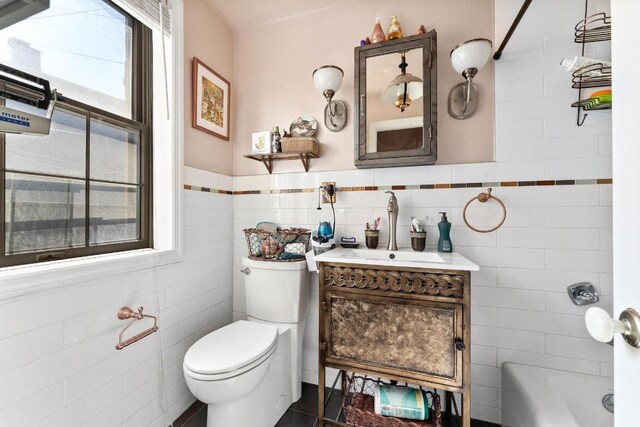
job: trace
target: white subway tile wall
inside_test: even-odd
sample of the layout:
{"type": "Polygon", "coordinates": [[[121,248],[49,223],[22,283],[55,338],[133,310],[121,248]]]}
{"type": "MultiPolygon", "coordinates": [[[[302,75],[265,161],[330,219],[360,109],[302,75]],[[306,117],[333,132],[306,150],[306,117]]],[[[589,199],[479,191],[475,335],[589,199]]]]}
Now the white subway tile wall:
{"type": "MultiPolygon", "coordinates": [[[[233,292],[232,253],[232,221],[233,195],[183,190],[185,255],[183,262],[89,283],[80,283],[41,293],[0,301],[0,425],[16,427],[29,426],[51,427],[66,426],[167,426],[195,400],[186,387],[182,371],[182,360],[187,349],[200,337],[232,321],[233,292]],[[120,351],[115,350],[118,333],[128,323],[116,318],[117,309],[125,305],[135,308],[142,305],[146,313],[159,316],[160,331],[120,351]],[[162,387],[167,389],[166,402],[162,401],[162,387]]],[[[221,176],[208,186],[232,190],[231,178],[221,176]]],[[[133,334],[150,325],[146,322],[127,332],[133,334]]],[[[201,185],[207,175],[195,171],[192,175],[201,179],[201,185]]]]}
{"type": "MultiPolygon", "coordinates": [[[[567,297],[566,286],[581,281],[591,281],[602,294],[599,306],[611,311],[611,248],[608,238],[602,240],[601,235],[611,232],[611,208],[601,208],[601,194],[608,198],[610,193],[597,191],[602,185],[578,185],[569,187],[498,187],[493,191],[507,206],[509,220],[497,232],[485,235],[472,232],[461,222],[460,211],[464,205],[479,189],[396,190],[400,204],[399,243],[408,246],[408,222],[410,216],[427,217],[428,243],[435,246],[438,234],[436,226],[439,211],[454,212],[452,234],[454,249],[481,265],[481,271],[472,274],[472,349],[473,417],[500,423],[500,410],[493,397],[500,387],[500,366],[507,361],[600,375],[600,363],[604,363],[603,372],[611,372],[612,348],[589,339],[583,320],[585,308],[574,306],[567,297]],[[573,350],[560,343],[575,343],[573,350]]],[[[255,225],[258,220],[273,221],[288,218],[286,225],[315,228],[320,220],[332,220],[329,205],[317,212],[317,193],[234,195],[235,272],[242,268],[240,259],[248,253],[241,229],[255,225]],[[291,212],[308,212],[308,217],[287,214],[291,212]]],[[[364,223],[382,215],[381,248],[387,243],[387,223],[384,208],[388,195],[381,191],[338,193],[336,208],[337,236],[355,236],[362,242],[364,223]]],[[[313,273],[307,327],[304,343],[304,381],[317,383],[318,290],[317,274],[313,273]]],[[[245,318],[244,285],[242,275],[234,274],[234,319],[245,318]]],[[[485,226],[499,219],[497,210],[478,208],[489,211],[480,223],[485,226]]]]}

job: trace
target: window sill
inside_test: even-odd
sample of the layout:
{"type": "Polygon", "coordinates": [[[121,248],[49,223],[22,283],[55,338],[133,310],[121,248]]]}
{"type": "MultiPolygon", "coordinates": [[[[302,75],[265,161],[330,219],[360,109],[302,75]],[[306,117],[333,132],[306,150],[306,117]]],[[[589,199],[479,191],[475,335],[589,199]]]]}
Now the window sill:
{"type": "Polygon", "coordinates": [[[92,281],[116,275],[129,273],[161,266],[182,261],[182,256],[177,250],[142,249],[138,250],[86,257],[13,267],[0,268],[0,301],[25,295],[40,292],[86,281],[92,281]]]}

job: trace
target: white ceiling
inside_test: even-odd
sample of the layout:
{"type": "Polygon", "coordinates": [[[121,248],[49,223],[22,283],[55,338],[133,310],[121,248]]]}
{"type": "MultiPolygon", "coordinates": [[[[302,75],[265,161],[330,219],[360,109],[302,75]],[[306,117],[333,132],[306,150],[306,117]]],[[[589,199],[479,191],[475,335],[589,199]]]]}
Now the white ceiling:
{"type": "Polygon", "coordinates": [[[228,25],[235,31],[263,24],[291,18],[296,16],[300,16],[320,10],[329,9],[344,5],[353,1],[337,0],[325,0],[321,1],[317,0],[206,0],[228,25]]]}

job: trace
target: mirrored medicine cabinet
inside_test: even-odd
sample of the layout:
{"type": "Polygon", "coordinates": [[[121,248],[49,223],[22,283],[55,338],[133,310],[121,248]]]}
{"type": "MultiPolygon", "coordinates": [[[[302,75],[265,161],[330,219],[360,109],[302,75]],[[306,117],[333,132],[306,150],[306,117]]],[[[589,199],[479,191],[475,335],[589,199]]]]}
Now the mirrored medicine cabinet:
{"type": "Polygon", "coordinates": [[[437,84],[436,61],[437,39],[436,30],[427,33],[355,48],[355,166],[359,168],[390,167],[424,165],[434,164],[437,159],[437,84]]]}

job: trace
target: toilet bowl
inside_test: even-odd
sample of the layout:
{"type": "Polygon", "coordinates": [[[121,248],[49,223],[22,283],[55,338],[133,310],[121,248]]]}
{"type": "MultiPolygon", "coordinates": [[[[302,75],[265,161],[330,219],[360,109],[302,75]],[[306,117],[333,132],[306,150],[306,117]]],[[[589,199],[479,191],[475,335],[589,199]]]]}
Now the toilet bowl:
{"type": "Polygon", "coordinates": [[[301,364],[302,342],[306,320],[306,304],[308,296],[308,273],[305,262],[274,262],[256,261],[244,258],[248,321],[240,320],[215,331],[198,340],[185,354],[183,370],[188,388],[195,397],[207,405],[207,426],[260,427],[273,427],[290,405],[301,397],[301,364]]]}
{"type": "Polygon", "coordinates": [[[203,402],[227,403],[243,397],[253,390],[265,378],[277,347],[277,339],[278,331],[276,327],[245,321],[237,321],[206,336],[197,342],[188,350],[184,360],[183,369],[188,386],[194,396],[203,402]]]}

